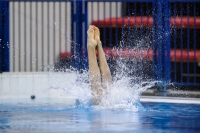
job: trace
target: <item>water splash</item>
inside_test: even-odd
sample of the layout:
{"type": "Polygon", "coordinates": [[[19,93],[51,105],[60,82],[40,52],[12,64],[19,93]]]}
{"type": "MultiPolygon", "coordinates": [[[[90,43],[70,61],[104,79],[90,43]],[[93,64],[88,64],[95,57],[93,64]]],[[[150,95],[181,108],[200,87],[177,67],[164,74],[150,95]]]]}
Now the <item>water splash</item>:
{"type": "Polygon", "coordinates": [[[65,72],[61,72],[55,77],[53,78],[55,79],[51,84],[49,91],[54,90],[61,91],[62,96],[72,96],[77,98],[78,100],[77,107],[82,108],[88,108],[92,107],[100,109],[119,109],[131,111],[138,111],[145,110],[145,109],[141,104],[139,99],[142,92],[151,87],[155,85],[155,81],[135,75],[130,75],[135,72],[136,68],[129,68],[128,63],[128,62],[122,59],[118,59],[117,61],[116,59],[116,70],[114,75],[113,73],[113,81],[112,85],[108,89],[108,93],[103,95],[101,102],[98,106],[91,106],[91,102],[90,101],[92,97],[90,87],[91,85],[89,81],[89,74],[87,70],[82,71],[82,73],[73,68],[65,70],[65,72]],[[69,76],[63,78],[63,74],[67,72],[67,73],[72,74],[72,75],[69,80],[69,76]]]}
{"type": "MultiPolygon", "coordinates": [[[[131,58],[125,58],[119,55],[117,59],[112,59],[109,57],[112,63],[108,63],[112,72],[113,80],[112,85],[108,89],[108,93],[104,93],[101,102],[98,106],[92,107],[96,108],[105,109],[119,109],[135,111],[145,110],[145,108],[141,105],[140,100],[140,96],[142,92],[151,87],[154,86],[156,81],[152,80],[150,75],[144,73],[144,70],[148,71],[152,71],[152,66],[149,62],[145,62],[142,57],[138,59],[134,58],[130,59],[131,58]]],[[[81,73],[75,69],[72,68],[68,69],[62,70],[62,71],[70,73],[74,74],[75,76],[65,80],[63,84],[63,80],[60,81],[58,76],[51,86],[50,90],[54,89],[58,90],[62,90],[63,95],[68,95],[76,97],[78,99],[77,103],[77,107],[86,108],[91,107],[91,98],[92,98],[89,79],[89,74],[87,70],[83,70],[81,73]]],[[[128,45],[127,34],[128,33],[124,33],[123,36],[124,39],[121,41],[119,47],[115,48],[117,54],[119,54],[123,49],[128,48],[139,49],[143,55],[143,50],[149,50],[152,44],[150,37],[147,35],[142,37],[138,36],[130,37],[135,39],[134,44],[128,45]]],[[[60,73],[62,76],[62,72],[60,73]]],[[[149,33],[144,33],[147,34],[149,33]]],[[[50,69],[53,70],[55,69],[50,69]]]]}

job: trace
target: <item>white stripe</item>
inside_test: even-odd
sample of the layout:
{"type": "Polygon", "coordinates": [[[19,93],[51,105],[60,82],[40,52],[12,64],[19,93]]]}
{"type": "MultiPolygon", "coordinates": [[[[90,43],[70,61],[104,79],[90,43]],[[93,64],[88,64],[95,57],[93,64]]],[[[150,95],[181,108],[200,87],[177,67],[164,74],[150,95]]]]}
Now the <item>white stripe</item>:
{"type": "Polygon", "coordinates": [[[13,46],[13,22],[14,24],[13,19],[13,14],[14,16],[13,11],[14,10],[13,7],[14,3],[13,2],[9,2],[9,14],[10,12],[9,17],[10,17],[9,20],[9,25],[10,29],[9,27],[10,32],[9,36],[10,36],[9,40],[10,38],[9,42],[10,46],[10,53],[9,51],[10,55],[10,72],[13,72],[13,63],[14,59],[13,50],[14,49],[13,46]]]}
{"type": "Polygon", "coordinates": [[[190,98],[174,97],[166,97],[150,96],[141,96],[140,101],[143,102],[156,102],[171,103],[176,103],[191,104],[200,104],[200,98],[190,98]]]}

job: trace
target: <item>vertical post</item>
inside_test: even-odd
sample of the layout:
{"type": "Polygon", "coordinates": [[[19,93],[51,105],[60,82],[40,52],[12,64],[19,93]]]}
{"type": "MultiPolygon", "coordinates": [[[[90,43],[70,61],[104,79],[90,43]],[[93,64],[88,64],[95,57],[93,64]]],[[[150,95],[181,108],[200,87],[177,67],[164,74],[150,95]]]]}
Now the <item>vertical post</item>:
{"type": "Polygon", "coordinates": [[[84,1],[77,1],[75,0],[71,2],[71,20],[72,18],[71,25],[71,33],[72,37],[71,50],[71,65],[74,69],[79,70],[87,68],[86,64],[87,60],[85,56],[86,56],[86,45],[83,43],[86,43],[86,38],[87,32],[86,34],[87,27],[85,27],[87,24],[87,3],[84,1]],[[84,5],[84,9],[83,7],[84,5]],[[84,27],[86,28],[83,28],[84,27]]]}
{"type": "Polygon", "coordinates": [[[76,39],[75,43],[76,47],[75,46],[75,50],[76,54],[75,52],[76,57],[75,64],[75,69],[76,67],[79,71],[82,63],[81,60],[81,54],[82,38],[82,30],[83,32],[82,25],[82,1],[74,1],[76,2],[75,7],[76,5],[75,9],[76,13],[75,14],[75,27],[77,27],[73,30],[75,30],[75,41],[76,39]]]}
{"type": "Polygon", "coordinates": [[[0,2],[0,40],[1,38],[0,43],[0,72],[7,71],[9,71],[9,2],[7,1],[4,1],[0,2]]]}
{"type": "Polygon", "coordinates": [[[163,77],[164,75],[164,81],[167,83],[169,83],[171,78],[171,70],[170,55],[170,49],[171,45],[170,41],[171,43],[170,34],[170,3],[168,1],[164,0],[163,3],[163,13],[164,11],[163,15],[164,23],[163,41],[164,41],[163,44],[164,52],[163,50],[164,66],[164,72],[163,77]]]}
{"type": "Polygon", "coordinates": [[[74,39],[75,32],[74,31],[74,20],[75,22],[74,18],[75,20],[74,15],[75,12],[74,9],[75,11],[74,6],[75,2],[73,0],[71,3],[71,56],[70,63],[73,68],[75,66],[74,61],[75,63],[74,59],[75,61],[74,54],[75,54],[74,50],[75,46],[74,39]]]}
{"type": "Polygon", "coordinates": [[[157,9],[156,4],[157,6],[156,0],[154,0],[153,5],[153,13],[152,11],[153,19],[153,25],[152,29],[153,33],[152,31],[153,36],[152,34],[153,42],[153,78],[157,80],[157,71],[156,73],[157,67],[157,48],[156,33],[157,26],[156,15],[157,9]]]}
{"type": "Polygon", "coordinates": [[[4,64],[4,71],[8,72],[9,70],[9,3],[8,1],[4,1],[3,4],[3,10],[5,17],[4,15],[3,24],[4,30],[3,28],[4,36],[3,35],[4,42],[4,60],[3,58],[4,64]]]}
{"type": "Polygon", "coordinates": [[[87,1],[83,1],[83,24],[84,30],[82,31],[84,40],[83,43],[82,47],[83,55],[83,68],[81,69],[87,69],[88,71],[89,67],[88,64],[88,60],[87,45],[87,36],[88,22],[88,3],[87,1]]]}
{"type": "Polygon", "coordinates": [[[2,29],[3,31],[3,23],[2,25],[3,20],[2,22],[3,19],[2,14],[3,16],[2,9],[2,3],[4,2],[0,2],[0,72],[3,72],[3,42],[2,38],[3,34],[2,29]]]}
{"type": "Polygon", "coordinates": [[[156,36],[157,40],[157,76],[158,80],[164,81],[163,80],[163,60],[164,62],[162,53],[163,51],[163,33],[162,35],[163,28],[162,7],[162,2],[163,2],[162,0],[158,0],[157,3],[157,28],[156,36]]]}
{"type": "Polygon", "coordinates": [[[196,2],[194,2],[194,11],[193,9],[194,17],[194,32],[193,30],[194,36],[194,84],[196,84],[196,78],[197,80],[196,76],[197,78],[196,67],[196,62],[197,64],[196,57],[196,47],[197,49],[196,42],[197,42],[196,39],[196,2]]]}
{"type": "Polygon", "coordinates": [[[170,80],[170,38],[170,13],[169,2],[164,0],[155,0],[154,5],[154,11],[153,15],[154,19],[153,32],[153,39],[154,43],[153,50],[154,52],[153,56],[154,72],[154,78],[159,81],[161,81],[159,85],[159,88],[164,88],[164,87],[170,80]]]}
{"type": "Polygon", "coordinates": [[[161,1],[159,0],[155,0],[154,3],[154,9],[153,16],[154,20],[153,29],[153,57],[154,73],[154,79],[158,80],[162,80],[162,73],[163,69],[162,64],[162,49],[163,41],[162,43],[163,38],[162,33],[163,24],[162,19],[162,0],[161,1]]]}

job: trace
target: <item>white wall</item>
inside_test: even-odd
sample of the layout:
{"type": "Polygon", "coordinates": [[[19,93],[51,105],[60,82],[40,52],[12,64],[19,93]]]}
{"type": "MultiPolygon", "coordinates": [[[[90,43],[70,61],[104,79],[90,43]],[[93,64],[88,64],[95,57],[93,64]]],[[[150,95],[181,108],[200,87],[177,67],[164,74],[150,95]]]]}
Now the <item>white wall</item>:
{"type": "Polygon", "coordinates": [[[62,89],[53,89],[51,88],[55,86],[61,88],[67,87],[66,86],[66,84],[72,80],[74,83],[76,79],[76,75],[72,73],[58,73],[30,72],[19,72],[21,73],[15,72],[5,72],[1,74],[0,75],[0,98],[26,98],[30,99],[31,95],[35,95],[37,99],[38,98],[68,98],[72,96],[66,95],[63,91],[62,93],[62,89]]]}
{"type": "MultiPolygon", "coordinates": [[[[10,2],[9,6],[10,14],[10,30],[10,65],[10,72],[21,72],[28,71],[26,72],[44,71],[48,71],[47,66],[53,66],[58,59],[60,52],[70,52],[71,28],[71,6],[70,2],[10,2]]],[[[105,2],[105,4],[102,2],[88,2],[88,21],[89,25],[93,20],[103,19],[105,18],[112,17],[121,16],[121,3],[117,2],[105,2]],[[118,7],[117,13],[115,12],[118,7]],[[103,15],[105,11],[105,16],[103,15]]]]}
{"type": "Polygon", "coordinates": [[[48,65],[53,66],[58,57],[60,52],[70,51],[70,39],[71,33],[70,29],[71,11],[70,3],[68,2],[25,2],[10,2],[9,6],[10,6],[10,72],[29,71],[45,71],[47,67],[42,68],[42,66],[46,66],[48,65]]]}
{"type": "Polygon", "coordinates": [[[121,15],[121,4],[122,6],[121,2],[88,2],[88,21],[89,25],[92,21],[93,20],[98,20],[98,17],[101,21],[102,20],[105,18],[116,17],[120,17],[121,15]]]}

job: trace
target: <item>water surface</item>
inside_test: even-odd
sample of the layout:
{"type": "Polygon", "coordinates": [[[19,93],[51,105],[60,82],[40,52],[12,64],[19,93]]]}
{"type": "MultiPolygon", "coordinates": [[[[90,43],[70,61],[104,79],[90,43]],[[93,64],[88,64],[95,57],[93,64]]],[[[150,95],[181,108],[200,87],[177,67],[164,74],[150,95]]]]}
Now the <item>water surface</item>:
{"type": "Polygon", "coordinates": [[[106,132],[110,133],[115,132],[123,132],[127,133],[132,132],[173,132],[200,132],[200,105],[190,104],[180,104],[158,103],[141,103],[141,105],[132,105],[139,110],[128,110],[120,108],[116,109],[106,109],[101,107],[87,106],[89,107],[78,106],[68,107],[64,107],[63,104],[39,105],[34,105],[34,106],[22,104],[17,104],[13,105],[9,104],[0,104],[0,132],[11,133],[18,133],[26,132],[30,133],[34,132],[44,132],[53,133],[57,132],[61,133],[68,132],[72,133],[75,132],[106,132]]]}

